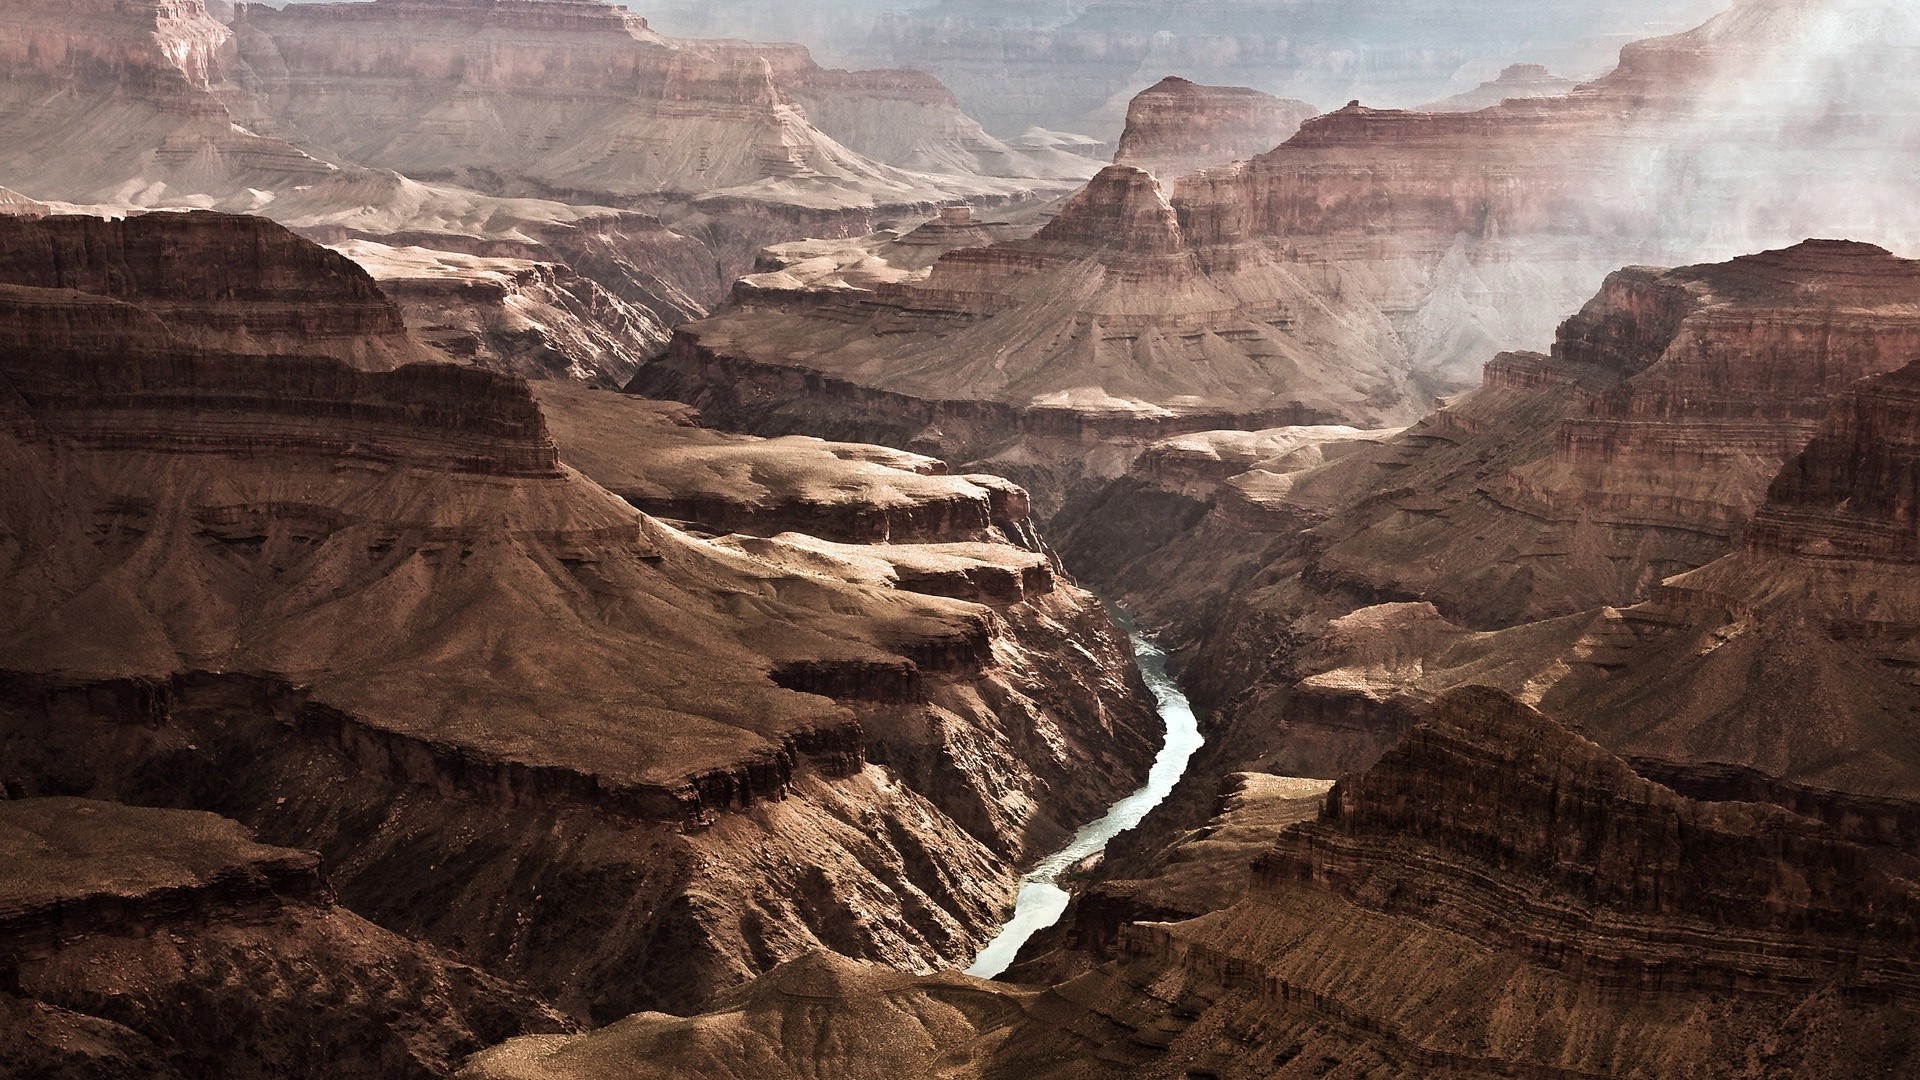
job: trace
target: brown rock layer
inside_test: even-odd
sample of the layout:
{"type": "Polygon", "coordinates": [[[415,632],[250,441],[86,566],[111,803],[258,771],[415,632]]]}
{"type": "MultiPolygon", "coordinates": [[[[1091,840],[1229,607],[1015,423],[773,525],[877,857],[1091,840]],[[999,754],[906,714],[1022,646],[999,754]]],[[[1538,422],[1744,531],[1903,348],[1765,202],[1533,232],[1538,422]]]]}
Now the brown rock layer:
{"type": "Polygon", "coordinates": [[[564,1030],[560,1018],[495,979],[365,922],[335,905],[313,854],[258,844],[238,824],[205,813],[139,808],[80,799],[52,798],[0,802],[0,848],[7,855],[0,887],[0,1005],[14,1021],[0,1037],[0,1064],[16,1075],[301,1077],[352,1074],[412,1077],[444,1076],[469,1052],[515,1033],[564,1030]]]}
{"type": "MultiPolygon", "coordinates": [[[[382,924],[529,983],[576,1015],[610,1018],[642,1006],[684,1007],[815,945],[919,969],[970,954],[1000,914],[1014,866],[1133,783],[1150,750],[1151,715],[1120,636],[1090,597],[1052,582],[1019,489],[1001,480],[951,480],[949,494],[979,521],[944,523],[890,494],[941,484],[895,452],[847,446],[797,458],[689,429],[672,468],[581,441],[584,463],[686,505],[822,507],[821,522],[901,519],[964,546],[840,553],[790,543],[777,555],[702,539],[648,517],[558,459],[539,406],[519,379],[440,364],[365,372],[324,354],[245,352],[253,302],[275,328],[281,294],[147,295],[114,269],[131,231],[161,246],[154,265],[174,265],[234,226],[218,216],[155,215],[129,223],[87,223],[102,240],[75,253],[103,264],[67,276],[118,295],[4,285],[14,336],[0,360],[1,455],[23,480],[0,497],[0,571],[18,602],[0,622],[0,667],[16,674],[0,730],[10,791],[133,799],[224,811],[276,841],[321,850],[346,904],[382,924]]],[[[332,276],[364,293],[371,323],[398,327],[398,313],[343,259],[307,245],[297,257],[322,297],[332,276]]],[[[303,246],[275,226],[259,226],[248,238],[303,246]]],[[[66,235],[60,218],[11,225],[66,235]]],[[[301,291],[293,270],[261,279],[301,291]]]]}

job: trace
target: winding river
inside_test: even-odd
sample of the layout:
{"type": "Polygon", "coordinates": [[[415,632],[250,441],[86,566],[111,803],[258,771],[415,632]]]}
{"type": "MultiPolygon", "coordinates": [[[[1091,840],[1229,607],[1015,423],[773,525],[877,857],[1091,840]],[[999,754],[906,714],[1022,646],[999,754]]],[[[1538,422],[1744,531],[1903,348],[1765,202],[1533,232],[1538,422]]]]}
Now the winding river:
{"type": "Polygon", "coordinates": [[[1070,866],[1104,849],[1112,838],[1137,824],[1170,793],[1203,741],[1192,708],[1170,672],[1167,655],[1133,628],[1133,624],[1122,616],[1120,621],[1130,634],[1142,675],[1153,694],[1166,729],[1166,738],[1143,786],[1113,804],[1103,816],[1081,828],[1068,845],[1040,862],[1022,878],[1013,914],[966,970],[967,974],[990,979],[1005,970],[1031,935],[1054,924],[1063,915],[1071,896],[1056,882],[1070,866]]]}

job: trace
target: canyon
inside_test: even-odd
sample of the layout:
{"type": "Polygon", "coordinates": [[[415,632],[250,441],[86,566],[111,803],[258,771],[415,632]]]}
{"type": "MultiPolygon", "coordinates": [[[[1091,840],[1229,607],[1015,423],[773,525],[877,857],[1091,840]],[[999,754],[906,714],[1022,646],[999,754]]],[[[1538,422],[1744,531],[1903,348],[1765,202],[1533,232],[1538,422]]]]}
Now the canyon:
{"type": "Polygon", "coordinates": [[[7,461],[23,482],[5,495],[7,565],[5,779],[11,797],[73,796],[223,813],[272,843],[319,851],[340,904],[360,917],[536,990],[572,1017],[605,1021],[644,1005],[684,1008],[810,944],[922,970],[985,939],[1017,866],[1127,787],[1152,755],[1157,724],[1121,636],[1094,601],[1061,578],[1031,526],[1025,493],[1003,480],[944,475],[939,461],[868,447],[756,440],[693,428],[685,411],[585,389],[534,394],[519,379],[434,360],[358,266],[261,219],[202,214],[0,219],[7,259],[7,461]],[[178,272],[185,263],[227,266],[246,286],[178,272]],[[569,464],[574,460],[636,498],[631,504],[569,464]]]}
{"type": "Polygon", "coordinates": [[[624,9],[596,0],[527,0],[512,4],[419,0],[293,6],[228,5],[217,20],[200,0],[58,4],[21,0],[0,10],[0,64],[7,95],[0,126],[0,182],[27,198],[114,214],[143,209],[208,209],[263,214],[360,258],[391,282],[420,327],[483,367],[542,377],[555,373],[621,386],[673,325],[706,312],[767,244],[816,236],[862,235],[889,221],[923,218],[950,201],[999,207],[1062,195],[1099,165],[1062,149],[1014,147],[987,134],[934,78],[911,72],[822,70],[801,46],[666,39],[624,9]]]}
{"type": "Polygon", "coordinates": [[[201,0],[0,0],[0,583],[0,1069],[21,1076],[1193,1080],[1305,1077],[1904,1076],[1920,1060],[1920,237],[1911,208],[1920,15],[1885,0],[1463,5],[1447,0],[985,3],[525,0],[230,3],[201,0]]]}

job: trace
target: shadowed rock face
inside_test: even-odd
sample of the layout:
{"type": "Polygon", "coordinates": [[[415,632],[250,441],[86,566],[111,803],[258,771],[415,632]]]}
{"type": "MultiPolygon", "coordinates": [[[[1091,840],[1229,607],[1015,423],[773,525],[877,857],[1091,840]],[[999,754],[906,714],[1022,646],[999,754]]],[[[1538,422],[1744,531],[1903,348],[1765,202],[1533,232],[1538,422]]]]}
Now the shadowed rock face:
{"type": "Polygon", "coordinates": [[[124,1077],[383,1075],[397,1077],[442,1076],[473,1050],[515,1033],[565,1030],[563,1021],[527,996],[428,947],[375,927],[336,905],[313,854],[255,843],[242,826],[211,814],[66,798],[0,800],[0,965],[8,985],[0,1000],[9,1022],[0,1039],[0,1063],[14,1075],[124,1077]]]}
{"type": "Polygon", "coordinates": [[[1281,99],[1248,88],[1203,86],[1172,75],[1135,96],[1128,106],[1126,128],[1121,136],[1115,162],[1137,166],[1169,180],[1184,173],[1265,153],[1289,139],[1303,122],[1321,111],[1307,103],[1281,99]]]}
{"type": "MultiPolygon", "coordinates": [[[[291,312],[309,320],[316,349],[372,326],[411,348],[396,311],[353,264],[268,224],[216,215],[153,215],[121,223],[50,218],[1,222],[18,251],[60,250],[81,261],[9,262],[0,357],[0,455],[23,481],[0,495],[0,567],[16,600],[0,623],[5,780],[14,794],[71,794],[219,810],[275,841],[320,850],[345,905],[377,922],[529,984],[572,1014],[609,1019],[641,1006],[692,1007],[722,988],[818,944],[916,969],[968,956],[996,922],[1016,864],[1130,786],[1150,755],[1153,718],[1122,638],[1089,596],[1059,582],[1011,483],[935,476],[938,463],[869,447],[773,448],[699,430],[643,401],[628,411],[556,406],[565,452],[521,380],[441,363],[367,371],[274,334],[291,312]],[[189,258],[217,265],[272,258],[257,287],[156,287],[141,271],[189,258]],[[687,531],[647,516],[566,463],[577,447],[582,465],[692,518],[687,531]],[[785,530],[846,524],[838,545],[785,530]],[[291,307],[290,297],[336,294],[342,303],[291,307]],[[768,539],[701,537],[758,526],[768,539]],[[868,546],[899,531],[919,544],[868,546]]],[[[340,355],[382,358],[374,333],[340,355]]]]}

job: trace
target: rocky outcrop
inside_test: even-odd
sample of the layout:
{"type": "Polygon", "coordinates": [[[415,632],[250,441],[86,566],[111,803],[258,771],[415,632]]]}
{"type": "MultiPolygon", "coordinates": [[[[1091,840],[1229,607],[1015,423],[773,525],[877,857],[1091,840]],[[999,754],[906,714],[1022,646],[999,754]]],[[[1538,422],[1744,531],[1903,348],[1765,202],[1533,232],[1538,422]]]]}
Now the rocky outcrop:
{"type": "Polygon", "coordinates": [[[0,1038],[0,1062],[21,1075],[313,1077],[346,1073],[403,1077],[445,1076],[468,1053],[513,1034],[566,1030],[559,1017],[494,978],[371,925],[337,906],[313,854],[255,843],[239,824],[209,814],[67,798],[0,801],[0,849],[7,854],[0,882],[0,1000],[16,1020],[0,1038]]]}
{"type": "Polygon", "coordinates": [[[982,1076],[1015,1067],[1027,1075],[1054,1076],[1085,1067],[1084,1057],[1098,1048],[1097,1037],[1119,1038],[1119,1028],[1092,1019],[1090,1030],[1058,1017],[1046,994],[949,973],[918,978],[819,951],[793,960],[721,1002],[715,1011],[689,1019],[641,1013],[584,1036],[537,1037],[515,1040],[474,1057],[458,1075],[469,1080],[530,1080],[534,1078],[668,1078],[696,1074],[732,1080],[794,1080],[817,1076],[982,1076]]]}
{"type": "Polygon", "coordinates": [[[1305,102],[1283,100],[1250,88],[1205,86],[1171,75],[1133,97],[1115,157],[1116,163],[1134,165],[1167,179],[1210,166],[1253,157],[1288,141],[1304,122],[1321,111],[1305,102]]]}
{"type": "MultiPolygon", "coordinates": [[[[36,219],[0,215],[0,284],[39,291],[38,303],[80,302],[73,293],[135,306],[164,323],[168,337],[179,347],[249,355],[316,355],[336,358],[360,369],[379,370],[437,358],[408,335],[405,324],[364,271],[344,258],[313,246],[272,223],[258,218],[198,213],[186,215],[140,216],[118,222],[75,215],[36,219]]],[[[14,324],[8,331],[24,340],[45,341],[52,327],[14,324]]],[[[127,344],[133,349],[163,349],[165,341],[127,344]]]]}
{"type": "Polygon", "coordinates": [[[40,197],[124,205],[204,205],[247,187],[292,187],[325,177],[332,169],[255,123],[256,104],[244,88],[232,31],[210,16],[202,0],[84,0],[76,4],[17,3],[0,12],[0,68],[7,72],[0,119],[0,169],[8,185],[40,197]],[[75,138],[89,131],[115,133],[106,138],[75,138]]]}
{"type": "Polygon", "coordinates": [[[1341,349],[1356,331],[1349,322],[1323,320],[1298,279],[1278,274],[1260,279],[1265,295],[1255,310],[1206,277],[1173,208],[1151,174],[1117,164],[1104,171],[1032,237],[944,254],[924,280],[818,290],[764,305],[744,291],[740,310],[681,329],[661,363],[644,370],[631,389],[693,402],[724,426],[759,432],[800,430],[830,438],[854,435],[1013,473],[1055,509],[1068,488],[1088,477],[1116,476],[1144,443],[1193,430],[1400,419],[1395,374],[1341,349]]]}
{"type": "Polygon", "coordinates": [[[999,478],[951,476],[937,459],[869,445],[834,443],[802,437],[764,439],[728,434],[697,426],[697,415],[685,406],[559,386],[541,386],[536,392],[568,460],[636,507],[654,516],[726,531],[766,536],[793,531],[841,543],[972,542],[996,536],[1037,544],[1026,493],[999,478]]]}
{"type": "Polygon", "coordinates": [[[1870,1037],[1819,1039],[1808,1026],[1862,1033],[1908,1016],[1913,949],[1909,854],[1851,841],[1815,822],[1764,804],[1694,802],[1640,777],[1618,759],[1494,691],[1465,689],[1450,696],[1374,768],[1337,786],[1318,822],[1287,830],[1256,866],[1252,891],[1240,904],[1188,922],[1136,928],[1124,978],[1169,1000],[1185,992],[1210,1003],[1188,1027],[1175,1010],[1169,1055],[1198,1061],[1219,1076],[1271,1075],[1272,1060],[1385,1059],[1389,1073],[1617,1075],[1641,1070],[1737,1076],[1758,1066],[1827,1076],[1890,1066],[1912,1052],[1870,1037]],[[1771,1030],[1774,1038],[1749,1044],[1746,1030],[1771,1030]],[[1223,1025],[1240,1034],[1236,1045],[1214,1034],[1223,1025]],[[1658,989],[1662,1007],[1646,1008],[1644,994],[1658,989]]]}
{"type": "Polygon", "coordinates": [[[814,957],[779,970],[697,1018],[636,1016],[591,1035],[518,1039],[475,1059],[468,1070],[478,1077],[660,1075],[695,1069],[718,1075],[805,1075],[809,1067],[860,1069],[875,1040],[908,1055],[948,1051],[924,1070],[957,1076],[1307,1076],[1346,1066],[1385,1076],[1584,1076],[1679,1073],[1728,1077],[1775,1071],[1835,1077],[1911,1068],[1920,906],[1912,853],[1860,839],[1772,804],[1689,798],[1641,776],[1628,764],[1495,689],[1455,690],[1376,765],[1335,785],[1314,819],[1303,821],[1278,778],[1245,778],[1222,815],[1174,848],[1157,878],[1100,888],[1081,902],[1081,929],[1102,930],[1101,911],[1113,907],[1118,926],[1062,950],[1102,950],[1079,968],[1040,993],[1002,985],[992,1006],[977,997],[989,986],[950,975],[909,981],[814,957]],[[925,1032],[963,1001],[992,1018],[925,1032]],[[1266,842],[1249,875],[1231,853],[1266,842]]]}
{"type": "Polygon", "coordinates": [[[520,258],[479,256],[415,247],[397,248],[355,239],[336,248],[374,275],[384,293],[393,300],[418,335],[449,356],[492,371],[611,387],[625,384],[643,362],[648,350],[663,345],[668,337],[652,313],[628,303],[564,264],[520,258]]]}

